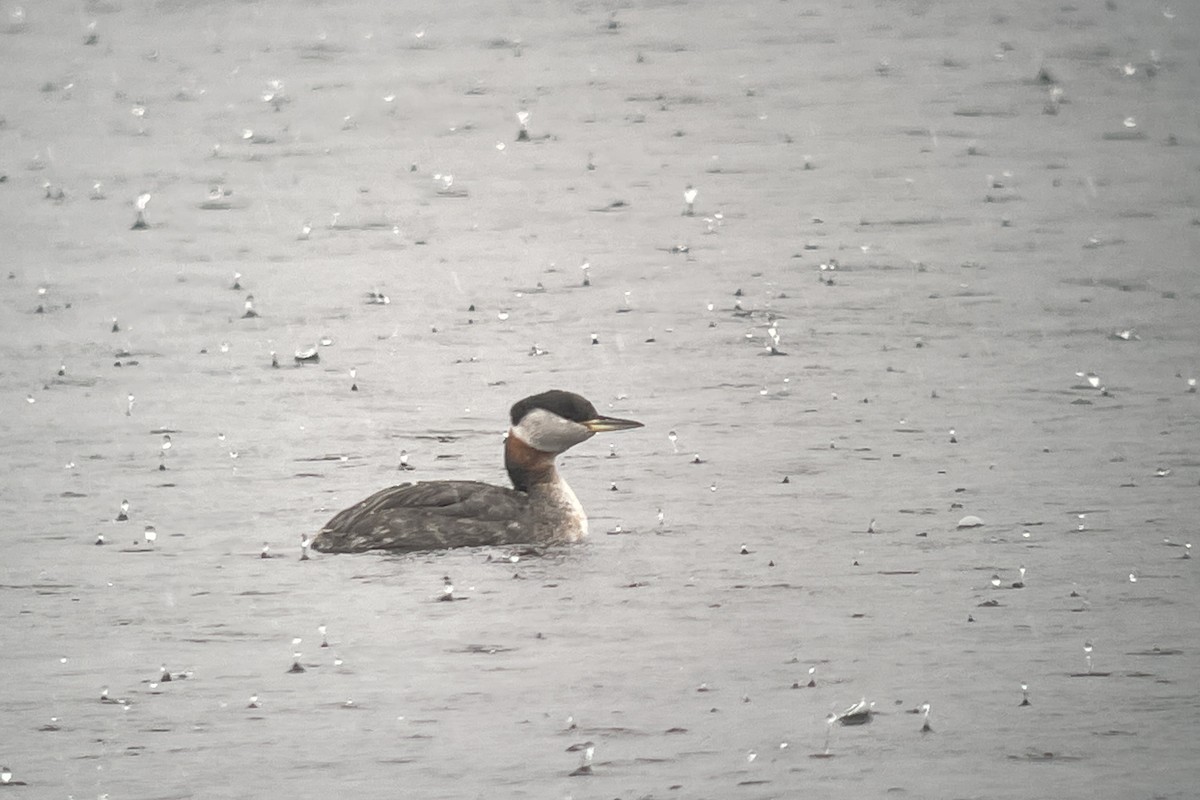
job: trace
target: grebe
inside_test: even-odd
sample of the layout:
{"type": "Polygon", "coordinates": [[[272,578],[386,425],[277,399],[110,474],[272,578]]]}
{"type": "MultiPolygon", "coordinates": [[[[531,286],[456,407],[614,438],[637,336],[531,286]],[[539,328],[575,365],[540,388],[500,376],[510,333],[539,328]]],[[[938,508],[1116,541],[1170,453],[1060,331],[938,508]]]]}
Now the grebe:
{"type": "Polygon", "coordinates": [[[535,543],[546,544],[577,542],[587,535],[587,519],[580,502],[556,469],[556,456],[599,433],[643,427],[641,422],[599,415],[592,403],[575,393],[553,390],[522,399],[511,407],[511,427],[505,442],[505,465],[514,489],[473,481],[436,481],[402,484],[382,490],[334,516],[314,538],[311,549],[328,553],[361,552],[371,550],[416,551],[460,547],[535,543]]]}

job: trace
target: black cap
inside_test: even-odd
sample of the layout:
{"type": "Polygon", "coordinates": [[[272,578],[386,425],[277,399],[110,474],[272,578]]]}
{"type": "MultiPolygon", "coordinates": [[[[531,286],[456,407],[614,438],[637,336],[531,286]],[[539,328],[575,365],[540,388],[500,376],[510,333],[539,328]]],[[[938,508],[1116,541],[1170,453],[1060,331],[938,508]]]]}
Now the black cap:
{"type": "Polygon", "coordinates": [[[596,419],[600,416],[593,404],[578,394],[562,390],[552,390],[524,398],[513,405],[510,412],[512,424],[516,426],[531,411],[540,408],[572,421],[581,423],[596,419]]]}

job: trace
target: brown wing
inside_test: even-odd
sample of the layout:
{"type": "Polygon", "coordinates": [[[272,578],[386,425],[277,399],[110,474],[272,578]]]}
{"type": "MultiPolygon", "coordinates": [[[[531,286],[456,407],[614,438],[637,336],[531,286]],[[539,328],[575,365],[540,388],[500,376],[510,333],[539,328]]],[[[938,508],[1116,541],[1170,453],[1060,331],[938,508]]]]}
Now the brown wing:
{"type": "Polygon", "coordinates": [[[337,514],[322,529],[313,542],[313,549],[323,552],[360,552],[377,549],[400,551],[430,550],[457,547],[514,544],[527,541],[526,532],[532,528],[525,524],[528,495],[514,490],[475,481],[435,481],[397,485],[384,489],[337,514]]]}

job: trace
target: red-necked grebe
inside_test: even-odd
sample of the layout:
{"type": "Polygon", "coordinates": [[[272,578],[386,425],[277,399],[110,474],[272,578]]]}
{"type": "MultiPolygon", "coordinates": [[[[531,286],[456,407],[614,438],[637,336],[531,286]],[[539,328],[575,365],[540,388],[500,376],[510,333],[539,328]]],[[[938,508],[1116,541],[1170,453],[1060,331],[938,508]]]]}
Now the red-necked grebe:
{"type": "Polygon", "coordinates": [[[580,541],[587,533],[587,518],[576,496],[556,469],[556,456],[599,433],[643,427],[640,422],[600,415],[592,403],[575,393],[555,389],[519,400],[511,409],[511,427],[505,442],[505,465],[514,489],[473,481],[435,481],[403,484],[384,489],[334,516],[313,539],[312,549],[325,553],[360,552],[371,550],[414,551],[459,547],[522,544],[554,544],[580,541]]]}

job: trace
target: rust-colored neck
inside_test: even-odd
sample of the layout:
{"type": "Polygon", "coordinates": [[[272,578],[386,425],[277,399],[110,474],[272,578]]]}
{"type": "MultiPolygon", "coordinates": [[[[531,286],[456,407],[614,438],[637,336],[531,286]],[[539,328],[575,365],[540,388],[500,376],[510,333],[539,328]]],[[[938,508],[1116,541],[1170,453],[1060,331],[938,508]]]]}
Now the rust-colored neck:
{"type": "Polygon", "coordinates": [[[542,451],[527,444],[510,430],[505,442],[505,466],[514,487],[518,491],[529,492],[532,486],[541,483],[554,483],[557,479],[555,460],[555,454],[542,451]]]}

